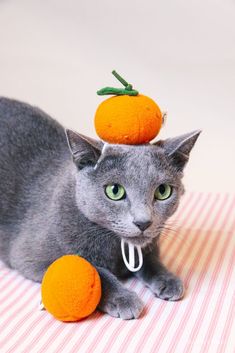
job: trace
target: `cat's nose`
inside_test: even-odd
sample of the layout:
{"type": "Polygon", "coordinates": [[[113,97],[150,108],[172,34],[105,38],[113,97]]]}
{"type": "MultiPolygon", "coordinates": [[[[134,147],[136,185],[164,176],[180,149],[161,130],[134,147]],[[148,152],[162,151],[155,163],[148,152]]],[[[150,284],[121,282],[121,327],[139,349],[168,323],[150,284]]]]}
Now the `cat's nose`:
{"type": "Polygon", "coordinates": [[[133,221],[134,224],[142,231],[146,230],[152,223],[152,221],[150,220],[146,221],[133,221]]]}

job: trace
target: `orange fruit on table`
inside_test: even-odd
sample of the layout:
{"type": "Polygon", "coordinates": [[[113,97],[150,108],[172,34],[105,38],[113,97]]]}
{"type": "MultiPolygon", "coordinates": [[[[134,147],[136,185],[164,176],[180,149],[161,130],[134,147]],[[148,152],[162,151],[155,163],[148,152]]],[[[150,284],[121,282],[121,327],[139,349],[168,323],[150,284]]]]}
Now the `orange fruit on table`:
{"type": "Polygon", "coordinates": [[[42,302],[45,308],[57,319],[63,321],[77,321],[88,316],[96,309],[101,297],[101,283],[99,275],[96,269],[88,261],[81,257],[76,255],[65,255],[58,259],[50,265],[45,274],[43,279],[41,288],[42,302]]]}
{"type": "Polygon", "coordinates": [[[95,116],[95,128],[98,135],[101,139],[110,143],[131,144],[138,144],[147,143],[156,137],[162,125],[162,114],[157,104],[150,98],[143,95],[139,94],[135,96],[124,95],[114,96],[102,102],[98,107],[95,116]]]}

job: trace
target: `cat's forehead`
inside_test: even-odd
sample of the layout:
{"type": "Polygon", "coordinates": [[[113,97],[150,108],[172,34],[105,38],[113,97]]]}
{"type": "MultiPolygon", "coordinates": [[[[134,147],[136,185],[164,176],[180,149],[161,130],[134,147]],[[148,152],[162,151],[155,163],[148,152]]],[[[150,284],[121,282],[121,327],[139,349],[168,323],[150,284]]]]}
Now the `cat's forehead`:
{"type": "Polygon", "coordinates": [[[166,166],[167,168],[166,158],[163,151],[160,147],[148,144],[146,145],[133,146],[127,145],[112,145],[106,144],[103,150],[99,160],[96,167],[98,172],[103,173],[109,173],[116,172],[123,173],[131,177],[135,176],[139,178],[147,177],[151,178],[157,174],[161,174],[165,172],[166,166]]]}

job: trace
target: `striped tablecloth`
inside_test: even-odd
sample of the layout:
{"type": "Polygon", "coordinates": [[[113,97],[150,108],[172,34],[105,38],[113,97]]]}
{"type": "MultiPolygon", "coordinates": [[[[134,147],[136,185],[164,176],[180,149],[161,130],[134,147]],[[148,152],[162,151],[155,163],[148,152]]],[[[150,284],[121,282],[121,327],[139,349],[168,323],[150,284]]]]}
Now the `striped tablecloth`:
{"type": "Polygon", "coordinates": [[[32,353],[47,352],[64,352],[68,353],[77,352],[89,353],[98,352],[119,352],[151,353],[158,352],[170,353],[174,352],[187,353],[193,352],[202,353],[211,352],[216,353],[235,352],[235,232],[235,197],[219,194],[201,194],[189,193],[184,196],[179,210],[172,220],[172,227],[176,232],[169,231],[161,240],[162,254],[163,261],[169,268],[183,279],[187,288],[185,298],[178,302],[170,302],[162,301],[154,297],[152,293],[137,280],[133,279],[125,281],[125,285],[138,293],[146,305],[146,309],[140,319],[128,321],[112,318],[105,314],[96,312],[85,320],[77,323],[64,323],[57,321],[46,312],[39,311],[40,286],[21,277],[17,272],[10,270],[0,263],[0,352],[8,353],[13,352],[28,352],[32,353]]]}

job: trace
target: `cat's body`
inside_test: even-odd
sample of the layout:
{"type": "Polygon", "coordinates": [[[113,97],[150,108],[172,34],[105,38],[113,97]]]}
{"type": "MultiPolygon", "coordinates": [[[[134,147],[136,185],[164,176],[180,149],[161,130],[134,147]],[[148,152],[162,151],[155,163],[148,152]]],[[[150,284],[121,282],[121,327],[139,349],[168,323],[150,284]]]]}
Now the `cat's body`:
{"type": "Polygon", "coordinates": [[[1,99],[0,104],[0,201],[0,257],[10,266],[17,269],[27,277],[36,281],[41,281],[45,268],[57,258],[65,254],[77,253],[91,261],[96,259],[95,264],[100,265],[107,261],[107,265],[114,273],[126,271],[125,266],[121,266],[121,252],[117,253],[115,249],[120,245],[120,239],[110,232],[100,226],[89,221],[77,207],[75,197],[75,175],[76,169],[72,160],[63,127],[39,110],[20,103],[1,99]],[[107,242],[111,245],[104,250],[103,242],[107,242]],[[39,269],[35,272],[36,265],[32,266],[33,260],[39,269]],[[99,233],[103,235],[96,241],[99,233]],[[77,240],[80,234],[80,241],[77,240]]]}
{"type": "Polygon", "coordinates": [[[166,144],[139,146],[123,146],[109,145],[104,148],[103,143],[76,134],[67,130],[67,138],[63,127],[38,109],[22,103],[4,98],[0,98],[0,258],[13,268],[18,269],[25,277],[40,282],[47,267],[56,259],[65,254],[78,254],[84,257],[98,269],[102,283],[102,297],[99,308],[114,316],[119,316],[125,319],[138,317],[143,306],[137,296],[123,287],[117,278],[131,274],[124,264],[121,253],[121,239],[130,240],[143,246],[144,265],[137,274],[160,298],[175,300],[182,296],[183,288],[181,282],[161,265],[158,256],[157,239],[166,220],[177,208],[183,189],[181,182],[182,170],[188,155],[198,135],[194,133],[180,140],[175,139],[166,144]],[[153,201],[152,195],[158,184],[165,182],[174,185],[170,203],[160,203],[160,209],[153,201]],[[104,186],[110,183],[125,184],[127,196],[125,200],[115,201],[108,199],[104,192],[104,186]],[[144,222],[150,224],[143,233],[136,224],[144,222]]]}

